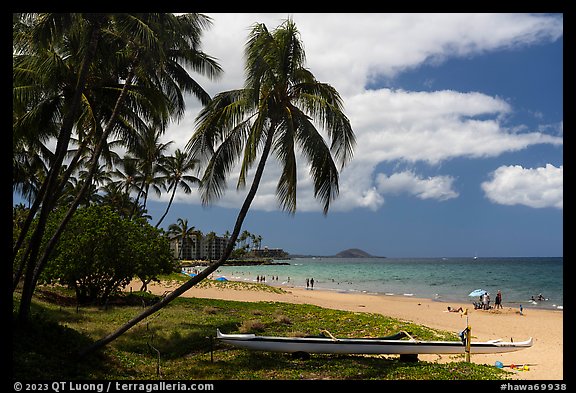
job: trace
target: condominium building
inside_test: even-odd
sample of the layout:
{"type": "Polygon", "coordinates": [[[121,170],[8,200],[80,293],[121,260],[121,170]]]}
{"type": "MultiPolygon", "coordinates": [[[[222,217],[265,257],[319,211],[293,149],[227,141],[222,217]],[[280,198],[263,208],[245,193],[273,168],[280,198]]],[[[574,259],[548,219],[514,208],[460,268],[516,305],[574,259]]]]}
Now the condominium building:
{"type": "Polygon", "coordinates": [[[227,238],[216,236],[193,236],[182,239],[178,236],[175,235],[170,237],[170,248],[175,258],[182,260],[210,260],[219,259],[222,255],[228,242],[227,238]]]}

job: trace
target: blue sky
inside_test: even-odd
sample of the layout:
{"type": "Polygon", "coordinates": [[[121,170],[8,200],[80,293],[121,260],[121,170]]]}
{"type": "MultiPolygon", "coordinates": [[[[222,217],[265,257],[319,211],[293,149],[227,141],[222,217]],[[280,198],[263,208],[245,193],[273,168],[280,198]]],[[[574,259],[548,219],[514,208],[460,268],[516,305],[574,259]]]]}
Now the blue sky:
{"type": "MultiPolygon", "coordinates": [[[[297,211],[294,217],[278,210],[274,195],[278,167],[270,161],[258,194],[243,228],[263,236],[263,245],[283,248],[291,253],[329,255],[354,246],[375,255],[395,257],[426,256],[563,256],[563,15],[478,14],[292,14],[306,49],[308,67],[320,81],[332,84],[343,96],[345,109],[359,140],[354,159],[341,173],[341,195],[326,217],[321,212],[321,205],[314,200],[304,164],[300,168],[297,211]]],[[[212,94],[243,85],[242,52],[250,25],[261,21],[273,30],[288,14],[213,14],[213,27],[205,35],[203,50],[219,59],[227,75],[217,82],[202,82],[212,94]]],[[[202,230],[220,233],[232,228],[245,192],[235,190],[236,171],[223,198],[207,209],[199,205],[197,196],[182,196],[167,218],[169,224],[181,216],[202,230]]],[[[170,129],[166,137],[182,147],[190,136],[198,103],[189,103],[190,116],[170,129]]],[[[165,203],[149,202],[150,214],[160,216],[165,203]]]]}
{"type": "MultiPolygon", "coordinates": [[[[510,256],[563,256],[563,15],[536,14],[292,14],[306,50],[308,68],[321,81],[333,85],[344,99],[344,109],[358,138],[354,159],[341,172],[339,197],[326,217],[314,196],[304,163],[299,166],[297,212],[293,216],[279,210],[274,196],[279,168],[270,160],[260,188],[243,228],[263,236],[263,246],[282,248],[294,254],[331,255],[348,248],[360,248],[374,255],[393,257],[510,256]]],[[[207,14],[214,19],[203,40],[203,50],[218,59],[226,74],[216,82],[197,78],[211,94],[243,86],[243,48],[251,25],[259,21],[274,30],[289,14],[207,14]]],[[[202,207],[197,194],[178,196],[163,224],[167,226],[182,217],[204,232],[214,231],[219,234],[232,229],[246,191],[236,191],[237,170],[232,172],[225,195],[210,207],[202,207]]],[[[193,132],[199,103],[190,98],[185,119],[169,127],[164,140],[173,142],[171,149],[183,148],[193,132]]],[[[148,209],[154,224],[166,208],[168,196],[149,196],[148,209]]]]}

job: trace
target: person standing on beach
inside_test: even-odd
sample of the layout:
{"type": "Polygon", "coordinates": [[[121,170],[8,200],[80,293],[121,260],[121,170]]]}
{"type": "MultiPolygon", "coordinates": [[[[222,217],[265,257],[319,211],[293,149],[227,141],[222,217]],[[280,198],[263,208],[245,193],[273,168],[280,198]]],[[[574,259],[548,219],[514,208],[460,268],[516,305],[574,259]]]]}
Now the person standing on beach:
{"type": "Polygon", "coordinates": [[[498,290],[495,300],[495,309],[501,309],[502,307],[502,295],[501,290],[498,290]]]}
{"type": "Polygon", "coordinates": [[[310,281],[307,277],[306,279],[306,287],[308,290],[310,283],[310,281]]]}
{"type": "Polygon", "coordinates": [[[314,285],[314,280],[312,277],[310,280],[311,289],[313,289],[314,285]]]}

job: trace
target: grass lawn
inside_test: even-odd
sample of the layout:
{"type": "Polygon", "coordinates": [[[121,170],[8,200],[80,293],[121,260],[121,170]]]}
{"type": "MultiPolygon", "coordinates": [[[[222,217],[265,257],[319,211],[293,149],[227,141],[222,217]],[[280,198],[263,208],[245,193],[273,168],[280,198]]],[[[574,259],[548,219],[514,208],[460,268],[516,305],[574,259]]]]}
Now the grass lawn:
{"type": "MultiPolygon", "coordinates": [[[[450,363],[400,361],[398,355],[330,355],[312,354],[308,360],[297,359],[288,354],[253,352],[232,347],[214,340],[217,327],[224,333],[251,332],[265,335],[292,336],[316,334],[324,328],[337,337],[375,337],[388,335],[404,330],[419,340],[459,340],[454,332],[444,332],[386,317],[378,314],[333,310],[310,305],[299,305],[276,302],[244,302],[190,298],[180,298],[131,329],[100,352],[81,359],[74,355],[79,349],[111,332],[141,311],[144,304],[155,300],[153,295],[140,292],[124,295],[105,309],[101,307],[76,307],[73,294],[67,290],[52,288],[39,288],[33,304],[31,324],[20,327],[13,321],[13,380],[76,380],[80,379],[123,380],[304,380],[314,379],[347,380],[490,380],[508,379],[511,374],[491,366],[466,363],[463,355],[454,356],[450,363]]],[[[253,290],[276,291],[280,289],[260,284],[251,284],[253,290]]],[[[231,282],[208,281],[200,285],[237,285],[231,282]]],[[[17,310],[19,296],[15,293],[13,308],[17,310]]]]}

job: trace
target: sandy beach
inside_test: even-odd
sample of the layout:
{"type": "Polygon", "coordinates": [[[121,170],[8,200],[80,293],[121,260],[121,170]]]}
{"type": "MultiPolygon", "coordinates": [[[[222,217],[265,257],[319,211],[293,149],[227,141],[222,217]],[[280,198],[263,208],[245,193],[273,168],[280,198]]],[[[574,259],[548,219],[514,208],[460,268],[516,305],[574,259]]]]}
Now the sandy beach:
{"type": "MultiPolygon", "coordinates": [[[[522,316],[519,311],[505,306],[500,310],[474,310],[470,304],[447,303],[405,296],[394,296],[348,293],[290,287],[282,287],[287,293],[275,293],[250,290],[246,289],[198,288],[193,287],[183,295],[187,297],[209,298],[242,301],[273,301],[300,304],[311,304],[327,308],[380,314],[447,331],[460,332],[466,327],[466,317],[454,312],[447,312],[447,306],[468,308],[468,318],[474,342],[497,339],[520,341],[533,337],[534,341],[533,347],[516,352],[484,355],[472,355],[470,360],[476,363],[494,365],[497,360],[506,365],[528,365],[529,370],[519,371],[506,366],[506,370],[514,371],[514,378],[525,380],[563,380],[563,311],[535,309],[525,309],[522,316]]],[[[454,357],[450,355],[420,355],[418,359],[435,362],[463,361],[463,357],[454,357]]],[[[175,288],[173,283],[149,284],[148,291],[160,295],[175,288]]],[[[140,285],[134,283],[135,289],[140,285]]]]}

